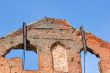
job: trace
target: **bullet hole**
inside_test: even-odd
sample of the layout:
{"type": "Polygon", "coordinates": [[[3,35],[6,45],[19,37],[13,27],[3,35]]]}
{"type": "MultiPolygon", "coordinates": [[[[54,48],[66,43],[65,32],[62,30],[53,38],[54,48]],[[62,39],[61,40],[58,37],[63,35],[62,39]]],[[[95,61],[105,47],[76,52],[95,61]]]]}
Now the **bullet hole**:
{"type": "Polygon", "coordinates": [[[74,60],[74,56],[71,60],[72,62],[74,60]]]}
{"type": "Polygon", "coordinates": [[[0,66],[3,66],[3,64],[0,64],[0,66]]]}
{"type": "Polygon", "coordinates": [[[9,42],[12,44],[13,44],[13,41],[9,42]]]}

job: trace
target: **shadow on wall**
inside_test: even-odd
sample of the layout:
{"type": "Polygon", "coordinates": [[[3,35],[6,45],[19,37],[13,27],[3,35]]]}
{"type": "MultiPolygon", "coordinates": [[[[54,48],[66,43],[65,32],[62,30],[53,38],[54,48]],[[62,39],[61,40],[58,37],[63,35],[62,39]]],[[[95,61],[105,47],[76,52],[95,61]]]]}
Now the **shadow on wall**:
{"type": "MultiPolygon", "coordinates": [[[[85,56],[85,73],[99,73],[98,66],[99,58],[98,58],[93,54],[89,52],[87,52],[85,56]]],[[[81,55],[80,53],[81,57],[81,61],[82,69],[82,73],[84,73],[84,51],[81,51],[81,55]]]]}

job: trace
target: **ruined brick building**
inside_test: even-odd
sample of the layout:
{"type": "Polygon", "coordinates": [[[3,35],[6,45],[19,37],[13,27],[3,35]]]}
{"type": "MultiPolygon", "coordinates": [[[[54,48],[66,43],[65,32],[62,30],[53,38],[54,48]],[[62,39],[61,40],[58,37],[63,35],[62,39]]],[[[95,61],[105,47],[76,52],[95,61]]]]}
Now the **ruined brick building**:
{"type": "MultiPolygon", "coordinates": [[[[22,35],[23,35],[22,31],[24,30],[20,29],[4,37],[0,38],[0,73],[81,73],[81,64],[80,53],[83,49],[81,38],[81,34],[79,29],[76,29],[70,26],[65,20],[50,18],[45,18],[39,21],[35,22],[34,22],[27,26],[27,31],[28,36],[27,38],[29,42],[28,45],[27,50],[31,50],[37,53],[38,55],[39,69],[36,71],[24,71],[22,67],[22,60],[21,60],[18,58],[14,58],[10,60],[7,60],[5,57],[6,54],[10,52],[9,51],[13,49],[13,48],[16,49],[22,48],[23,40],[21,39],[23,39],[22,35]]],[[[99,69],[100,73],[110,73],[110,44],[93,35],[90,33],[86,33],[87,49],[87,51],[92,53],[98,57],[100,58],[99,65],[99,69]]]]}

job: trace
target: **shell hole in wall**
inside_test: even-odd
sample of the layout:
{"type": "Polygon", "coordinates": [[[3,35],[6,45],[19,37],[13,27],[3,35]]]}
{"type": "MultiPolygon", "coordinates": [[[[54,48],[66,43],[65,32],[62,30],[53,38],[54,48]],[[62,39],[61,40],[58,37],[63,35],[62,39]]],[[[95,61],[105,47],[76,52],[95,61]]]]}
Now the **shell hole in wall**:
{"type": "MultiPolygon", "coordinates": [[[[25,61],[24,70],[38,70],[38,54],[34,53],[36,52],[30,51],[26,51],[25,56],[25,61]]],[[[23,55],[23,49],[11,49],[13,50],[9,50],[11,51],[5,55],[6,60],[7,59],[11,59],[17,57],[18,57],[23,61],[24,60],[23,57],[24,53],[23,55]]]]}
{"type": "MultiPolygon", "coordinates": [[[[99,58],[95,56],[95,55],[89,52],[88,51],[85,55],[85,73],[99,73],[99,69],[98,71],[99,68],[98,66],[99,60],[99,58]]],[[[82,73],[84,73],[84,51],[81,51],[81,55],[80,53],[81,57],[81,61],[82,69],[82,73]]]]}

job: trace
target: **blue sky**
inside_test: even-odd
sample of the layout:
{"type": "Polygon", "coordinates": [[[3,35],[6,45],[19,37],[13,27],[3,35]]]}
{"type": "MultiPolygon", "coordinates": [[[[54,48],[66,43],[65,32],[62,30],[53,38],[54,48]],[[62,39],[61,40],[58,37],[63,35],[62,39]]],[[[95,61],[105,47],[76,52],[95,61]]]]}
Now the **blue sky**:
{"type": "MultiPolygon", "coordinates": [[[[15,30],[22,27],[22,22],[25,21],[26,23],[30,23],[37,20],[41,19],[41,18],[46,16],[49,17],[60,18],[65,19],[75,28],[79,28],[79,26],[83,25],[86,31],[90,32],[106,41],[110,42],[110,31],[109,33],[110,25],[110,0],[0,0],[0,33],[0,37],[1,37],[6,35],[14,30],[15,30]]],[[[96,60],[95,58],[94,60],[96,60]]],[[[89,71],[88,73],[90,73],[89,71]]]]}

